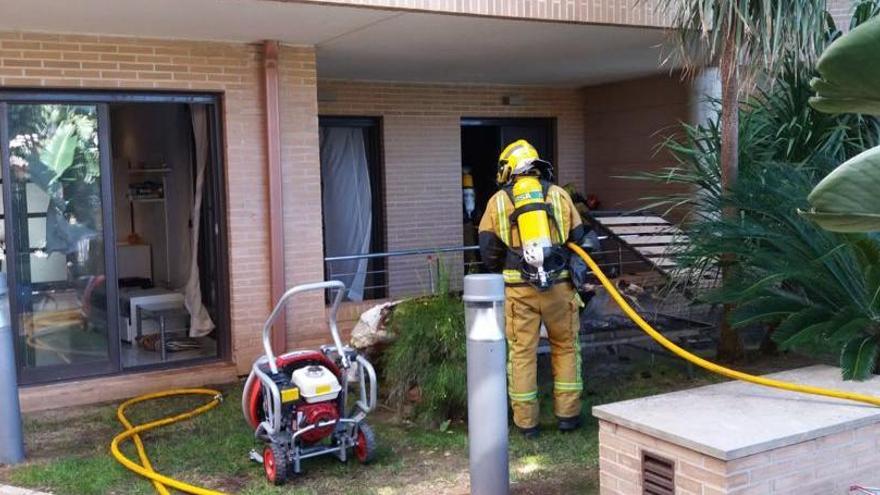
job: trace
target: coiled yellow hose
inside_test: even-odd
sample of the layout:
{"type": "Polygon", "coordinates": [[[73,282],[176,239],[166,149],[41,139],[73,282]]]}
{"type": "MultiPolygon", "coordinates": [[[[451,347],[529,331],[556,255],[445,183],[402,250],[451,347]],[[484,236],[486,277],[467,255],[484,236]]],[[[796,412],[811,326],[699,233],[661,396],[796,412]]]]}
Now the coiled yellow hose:
{"type": "Polygon", "coordinates": [[[711,372],[730,378],[773,388],[865,403],[880,407],[880,398],[862,394],[798,384],[756,376],[718,365],[693,354],[685,350],[669,340],[656,330],[636,312],[602,271],[596,262],[579,246],[573,243],[568,243],[568,247],[583,259],[591,270],[625,314],[645,332],[662,346],[674,354],[711,372]]]}
{"type": "Polygon", "coordinates": [[[111,453],[116,460],[128,469],[145,478],[151,480],[157,492],[161,495],[170,495],[168,488],[172,488],[181,492],[197,495],[225,495],[221,492],[207,489],[192,485],[158,473],[153,468],[144,448],[140,433],[176,423],[202,414],[218,406],[222,400],[222,393],[216,390],[196,388],[197,389],[177,389],[143,395],[127,400],[117,408],[117,418],[122,423],[126,430],[114,437],[110,445],[111,453]],[[203,395],[212,397],[212,400],[193,410],[135,426],[129,421],[125,414],[127,408],[138,403],[162,398],[182,396],[188,395],[203,395]],[[131,437],[136,447],[141,464],[136,463],[121,453],[118,445],[131,437]]]}

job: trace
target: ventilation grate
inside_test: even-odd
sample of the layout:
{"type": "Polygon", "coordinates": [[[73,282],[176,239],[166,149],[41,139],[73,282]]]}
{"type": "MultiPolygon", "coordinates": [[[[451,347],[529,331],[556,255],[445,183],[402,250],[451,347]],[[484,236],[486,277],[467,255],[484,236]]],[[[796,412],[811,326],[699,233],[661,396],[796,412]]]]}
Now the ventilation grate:
{"type": "Polygon", "coordinates": [[[644,451],[642,458],[642,475],[643,495],[674,495],[675,491],[674,479],[675,477],[674,462],[644,451]]]}

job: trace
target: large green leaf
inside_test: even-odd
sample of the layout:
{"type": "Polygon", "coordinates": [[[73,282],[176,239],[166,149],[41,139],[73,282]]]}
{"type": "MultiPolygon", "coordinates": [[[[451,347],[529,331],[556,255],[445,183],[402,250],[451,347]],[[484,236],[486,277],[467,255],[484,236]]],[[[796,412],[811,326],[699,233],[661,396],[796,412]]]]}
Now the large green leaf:
{"type": "Polygon", "coordinates": [[[779,344],[781,349],[790,349],[805,346],[811,346],[815,347],[821,343],[828,331],[832,326],[832,321],[822,321],[808,326],[779,344]]]}
{"type": "Polygon", "coordinates": [[[875,367],[878,353],[878,344],[876,338],[872,336],[867,337],[863,336],[859,336],[849,341],[844,347],[841,354],[840,363],[844,380],[863,380],[870,377],[875,367]]]}
{"type": "Polygon", "coordinates": [[[856,113],[880,115],[880,64],[877,57],[880,52],[880,18],[874,18],[851,31],[831,44],[820,57],[816,67],[821,76],[810,82],[817,95],[810,99],[810,104],[819,111],[831,113],[856,113]]]}
{"type": "Polygon", "coordinates": [[[730,316],[730,321],[734,326],[739,327],[762,321],[778,321],[786,317],[791,314],[802,310],[804,306],[802,302],[797,301],[787,297],[775,296],[766,296],[754,299],[745,303],[734,310],[730,316]]]}
{"type": "Polygon", "coordinates": [[[44,146],[39,156],[44,165],[48,167],[53,173],[53,177],[50,182],[55,182],[72,165],[76,148],[78,143],[76,132],[76,128],[72,123],[66,122],[57,127],[56,131],[44,146]]]}
{"type": "Polygon", "coordinates": [[[785,347],[786,343],[803,331],[806,328],[818,321],[827,321],[830,315],[826,309],[818,306],[810,306],[796,313],[790,315],[778,325],[771,336],[774,341],[785,347]]]}
{"type": "Polygon", "coordinates": [[[812,191],[807,198],[812,208],[802,214],[819,224],[822,228],[837,232],[863,232],[880,231],[880,146],[864,152],[852,158],[827,175],[812,191]]]}
{"type": "Polygon", "coordinates": [[[829,345],[834,346],[842,345],[854,339],[860,335],[864,338],[864,332],[871,324],[871,320],[863,317],[853,319],[846,323],[831,331],[828,337],[829,345]]]}

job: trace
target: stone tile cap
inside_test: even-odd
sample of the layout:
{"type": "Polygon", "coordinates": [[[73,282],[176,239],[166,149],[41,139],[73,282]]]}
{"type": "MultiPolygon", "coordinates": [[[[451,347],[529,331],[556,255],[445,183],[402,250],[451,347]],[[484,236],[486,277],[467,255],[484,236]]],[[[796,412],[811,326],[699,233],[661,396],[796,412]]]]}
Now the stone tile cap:
{"type": "MultiPolygon", "coordinates": [[[[592,413],[597,418],[632,429],[722,460],[731,460],[880,422],[880,408],[860,403],[773,389],[744,382],[732,381],[676,392],[593,407],[592,413]]],[[[864,382],[843,381],[838,367],[814,366],[767,375],[775,379],[880,396],[880,376],[864,382]]]]}

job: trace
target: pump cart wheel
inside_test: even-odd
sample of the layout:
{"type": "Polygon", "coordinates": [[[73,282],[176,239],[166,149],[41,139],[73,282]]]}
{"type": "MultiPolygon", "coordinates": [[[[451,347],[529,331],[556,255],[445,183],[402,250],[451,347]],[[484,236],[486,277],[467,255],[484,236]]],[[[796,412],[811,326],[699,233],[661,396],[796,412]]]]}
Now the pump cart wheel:
{"type": "Polygon", "coordinates": [[[357,459],[363,464],[370,463],[375,457],[377,444],[375,434],[369,425],[365,421],[358,424],[358,432],[354,448],[357,459]]]}
{"type": "Polygon", "coordinates": [[[283,448],[277,445],[271,444],[265,447],[263,454],[263,464],[266,476],[269,482],[277,486],[281,486],[287,481],[288,473],[288,463],[286,454],[283,448]]]}

